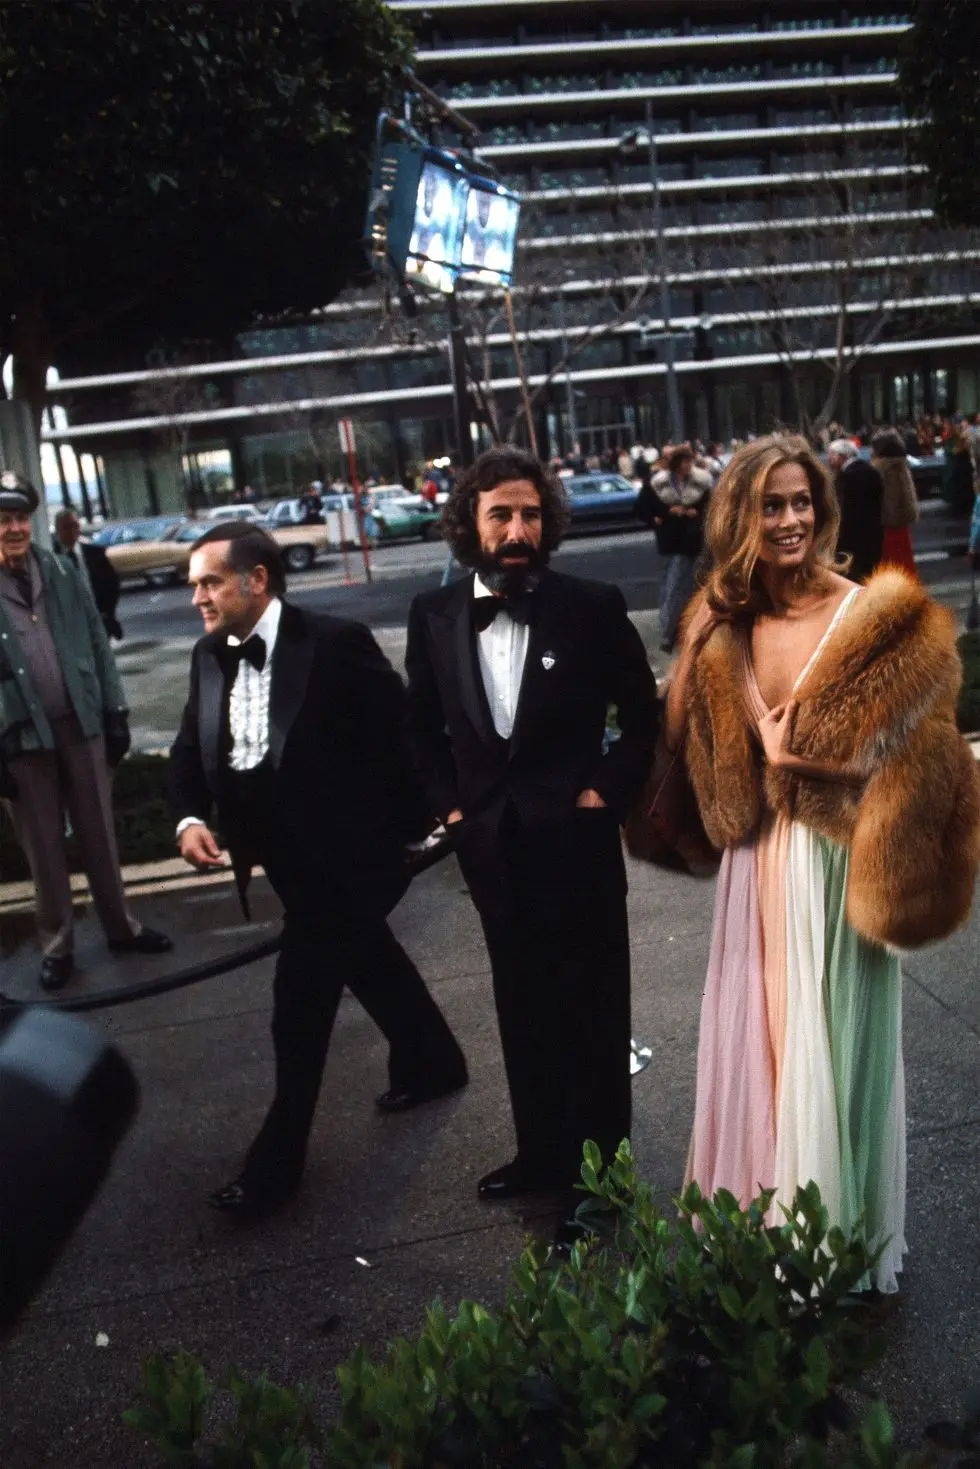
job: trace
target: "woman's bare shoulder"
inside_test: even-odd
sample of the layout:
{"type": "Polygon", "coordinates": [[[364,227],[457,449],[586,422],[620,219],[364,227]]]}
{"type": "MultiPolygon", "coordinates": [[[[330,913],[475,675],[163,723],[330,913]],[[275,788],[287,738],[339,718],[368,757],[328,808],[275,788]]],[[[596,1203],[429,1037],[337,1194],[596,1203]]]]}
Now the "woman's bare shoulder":
{"type": "Polygon", "coordinates": [[[827,571],[827,594],[836,601],[842,601],[858,584],[836,572],[827,571]]]}

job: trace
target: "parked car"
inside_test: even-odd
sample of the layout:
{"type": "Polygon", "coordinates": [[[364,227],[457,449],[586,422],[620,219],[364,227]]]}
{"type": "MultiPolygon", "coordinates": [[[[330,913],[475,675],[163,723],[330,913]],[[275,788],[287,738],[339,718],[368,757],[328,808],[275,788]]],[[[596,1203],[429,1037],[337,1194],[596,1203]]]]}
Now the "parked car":
{"type": "Polygon", "coordinates": [[[173,512],[169,514],[116,522],[104,526],[91,536],[92,542],[105,548],[128,545],[138,542],[155,541],[183,523],[184,516],[173,512]]]}
{"type": "MultiPolygon", "coordinates": [[[[107,553],[120,576],[142,576],[149,585],[156,588],[174,585],[185,576],[195,542],[216,524],[214,520],[196,520],[182,523],[157,540],[128,541],[108,548],[107,553]]],[[[274,528],[270,533],[281,548],[287,570],[293,572],[303,571],[312,567],[319,551],[331,547],[329,528],[325,525],[298,525],[274,528]]]]}
{"type": "Polygon", "coordinates": [[[377,508],[395,503],[412,507],[416,507],[424,503],[421,496],[399,484],[378,485],[364,491],[365,502],[373,512],[377,508]]]}
{"type": "MultiPolygon", "coordinates": [[[[277,501],[267,513],[263,522],[268,529],[292,525],[303,524],[304,512],[299,497],[277,501]]],[[[323,513],[332,512],[350,514],[354,514],[354,497],[351,492],[330,492],[321,495],[323,513]]]]}
{"type": "Polygon", "coordinates": [[[418,497],[412,497],[408,500],[388,499],[376,508],[372,507],[368,520],[368,533],[377,544],[418,537],[426,541],[434,541],[442,538],[440,510],[430,507],[418,497]]]}
{"type": "Polygon", "coordinates": [[[215,506],[203,512],[202,518],[211,522],[230,519],[252,521],[261,524],[265,519],[265,514],[254,505],[249,503],[229,503],[224,505],[215,506]]]}
{"type": "Polygon", "coordinates": [[[564,487],[569,497],[571,508],[571,531],[579,531],[618,526],[639,529],[640,524],[635,515],[635,507],[639,492],[630,481],[621,475],[608,473],[591,473],[564,478],[564,487]]]}
{"type": "MultiPolygon", "coordinates": [[[[943,456],[934,454],[926,456],[909,454],[906,459],[919,499],[929,498],[938,492],[944,461],[943,456]]],[[[872,455],[871,447],[866,445],[859,448],[857,457],[866,462],[870,462],[872,455]]],[[[827,454],[823,451],[820,456],[822,463],[827,464],[827,454]]]]}

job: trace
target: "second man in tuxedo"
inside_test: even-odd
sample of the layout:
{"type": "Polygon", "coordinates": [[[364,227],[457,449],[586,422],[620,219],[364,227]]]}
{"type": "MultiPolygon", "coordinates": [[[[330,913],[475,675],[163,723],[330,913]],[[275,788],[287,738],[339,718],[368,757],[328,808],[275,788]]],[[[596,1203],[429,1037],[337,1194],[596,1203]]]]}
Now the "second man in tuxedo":
{"type": "Polygon", "coordinates": [[[195,545],[188,572],[206,632],[193,651],[189,698],[171,755],[180,852],[198,869],[221,865],[219,846],[207,823],[214,808],[243,892],[253,865],[261,863],[284,908],[282,944],[276,970],[272,1027],[276,1064],[276,1094],[239,1177],[210,1197],[213,1208],[242,1215],[267,1211],[293,1193],[300,1182],[330,1035],[345,984],[382,1029],[390,1044],[390,1089],[377,1100],[382,1110],[397,1111],[455,1090],[467,1082],[464,1056],[414,966],[395,939],[385,919],[409,884],[403,844],[424,832],[429,815],[410,778],[403,737],[404,687],[365,626],[328,616],[313,616],[284,601],[285,578],[279,549],[271,536],[245,523],[225,522],[204,534],[195,545]]]}
{"type": "Polygon", "coordinates": [[[539,1189],[572,1185],[578,1175],[583,1141],[592,1137],[608,1159],[630,1127],[630,969],[625,876],[619,828],[651,762],[658,729],[657,692],[642,644],[617,588],[553,572],[547,563],[567,524],[567,504],[561,487],[533,456],[515,448],[489,450],[459,479],[444,510],[443,528],[456,559],[472,574],[415,599],[410,614],[407,655],[410,745],[432,805],[455,833],[457,855],[482,923],[488,949],[517,1142],[516,1158],[480,1179],[478,1192],[487,1201],[539,1189]],[[615,705],[619,737],[605,749],[609,705],[615,705]]]}

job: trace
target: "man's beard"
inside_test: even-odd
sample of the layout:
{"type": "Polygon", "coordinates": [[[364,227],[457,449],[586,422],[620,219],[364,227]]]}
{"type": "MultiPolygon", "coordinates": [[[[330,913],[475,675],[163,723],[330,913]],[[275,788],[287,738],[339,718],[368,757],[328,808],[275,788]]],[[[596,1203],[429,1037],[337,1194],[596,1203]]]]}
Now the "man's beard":
{"type": "Polygon", "coordinates": [[[518,543],[508,542],[491,553],[478,546],[472,564],[483,582],[495,595],[506,597],[518,596],[534,590],[547,563],[547,554],[525,542],[518,543]],[[525,557],[519,564],[503,565],[504,561],[513,557],[525,557]]]}

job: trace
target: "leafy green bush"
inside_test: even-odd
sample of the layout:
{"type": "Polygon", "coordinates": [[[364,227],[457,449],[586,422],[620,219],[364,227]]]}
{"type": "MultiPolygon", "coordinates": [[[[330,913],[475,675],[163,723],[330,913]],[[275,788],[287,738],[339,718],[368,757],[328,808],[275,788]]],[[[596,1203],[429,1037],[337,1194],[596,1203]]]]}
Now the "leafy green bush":
{"type": "Polygon", "coordinates": [[[963,733],[974,733],[980,730],[980,632],[967,632],[960,637],[958,644],[963,670],[963,684],[957,709],[957,723],[963,733]]]}
{"type": "MultiPolygon", "coordinates": [[[[677,1218],[656,1209],[648,1186],[638,1182],[627,1143],[604,1172],[595,1146],[587,1143],[582,1175],[589,1195],[579,1214],[597,1233],[564,1258],[534,1241],[525,1248],[503,1307],[493,1310],[465,1300],[452,1316],[440,1302],[430,1307],[418,1338],[395,1340],[378,1366],[361,1349],[337,1372],[343,1404],[326,1437],[324,1462],[338,1469],[409,1469],[639,1469],[643,1466],[826,1469],[895,1469],[912,1463],[898,1455],[886,1411],[877,1404],[862,1425],[853,1425],[841,1394],[880,1353],[882,1343],[849,1295],[873,1263],[863,1243],[830,1227],[815,1184],[799,1190],[782,1225],[765,1223],[772,1194],[763,1194],[746,1212],[724,1191],[708,1202],[693,1185],[677,1201],[677,1218]]],[[[179,1464],[307,1466],[316,1445],[303,1392],[277,1400],[264,1378],[262,1408],[250,1418],[249,1437],[233,1424],[217,1448],[198,1444],[211,1391],[195,1360],[155,1358],[147,1368],[142,1404],[126,1418],[179,1464]],[[275,1407],[292,1436],[271,1427],[275,1407]],[[266,1433],[261,1458],[256,1449],[260,1427],[266,1433]]]]}
{"type": "Polygon", "coordinates": [[[180,1352],[170,1356],[155,1355],[144,1367],[141,1402],[122,1416],[126,1424],[155,1443],[168,1463],[190,1466],[207,1465],[214,1469],[308,1469],[311,1450],[322,1442],[310,1414],[310,1392],[306,1389],[290,1390],[273,1383],[264,1372],[251,1382],[232,1368],[219,1386],[231,1397],[235,1413],[215,1442],[205,1446],[206,1459],[196,1453],[216,1393],[199,1361],[189,1353],[180,1352]]]}

